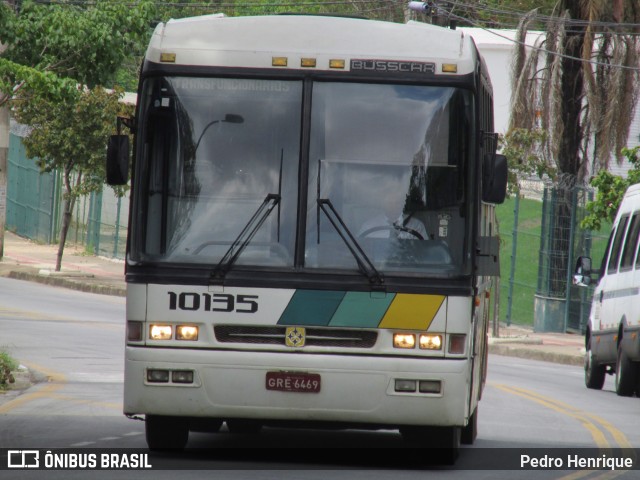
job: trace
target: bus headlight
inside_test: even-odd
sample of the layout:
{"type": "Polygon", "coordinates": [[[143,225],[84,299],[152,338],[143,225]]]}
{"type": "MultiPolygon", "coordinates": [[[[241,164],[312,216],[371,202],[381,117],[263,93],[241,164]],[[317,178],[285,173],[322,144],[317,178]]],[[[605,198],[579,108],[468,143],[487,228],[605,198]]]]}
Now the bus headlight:
{"type": "Polygon", "coordinates": [[[152,324],[150,327],[150,340],[170,340],[172,337],[172,327],[169,325],[159,325],[152,324]]]}
{"type": "Polygon", "coordinates": [[[180,325],[176,327],[176,340],[194,341],[198,341],[198,327],[196,326],[184,325],[180,325]]]}
{"type": "Polygon", "coordinates": [[[421,334],[419,338],[419,345],[420,349],[429,350],[442,350],[442,336],[438,334],[421,334]]]}
{"type": "Polygon", "coordinates": [[[411,334],[399,333],[395,333],[393,336],[393,344],[394,348],[411,349],[415,348],[416,340],[415,335],[411,334]]]}

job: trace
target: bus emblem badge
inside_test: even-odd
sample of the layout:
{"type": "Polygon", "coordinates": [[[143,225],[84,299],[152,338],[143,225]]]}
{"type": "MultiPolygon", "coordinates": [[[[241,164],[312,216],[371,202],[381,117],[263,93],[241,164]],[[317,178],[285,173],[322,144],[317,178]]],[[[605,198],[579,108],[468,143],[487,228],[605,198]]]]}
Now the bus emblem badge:
{"type": "Polygon", "coordinates": [[[303,347],[305,344],[305,338],[306,332],[305,328],[299,327],[287,327],[285,333],[285,342],[286,346],[291,347],[303,347]]]}

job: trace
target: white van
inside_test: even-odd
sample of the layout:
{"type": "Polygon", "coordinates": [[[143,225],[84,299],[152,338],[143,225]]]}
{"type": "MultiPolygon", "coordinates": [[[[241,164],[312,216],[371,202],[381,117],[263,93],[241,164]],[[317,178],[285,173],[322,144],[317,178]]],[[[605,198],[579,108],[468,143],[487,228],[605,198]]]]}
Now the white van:
{"type": "MultiPolygon", "coordinates": [[[[599,389],[603,387],[606,373],[615,374],[615,386],[617,394],[623,396],[632,396],[635,392],[640,396],[640,258],[639,252],[640,222],[640,183],[628,188],[618,210],[600,270],[599,279],[593,295],[592,305],[585,338],[586,353],[585,360],[585,383],[588,388],[599,389]]],[[[591,259],[587,257],[579,257],[574,277],[574,283],[585,286],[591,284],[591,259]]]]}

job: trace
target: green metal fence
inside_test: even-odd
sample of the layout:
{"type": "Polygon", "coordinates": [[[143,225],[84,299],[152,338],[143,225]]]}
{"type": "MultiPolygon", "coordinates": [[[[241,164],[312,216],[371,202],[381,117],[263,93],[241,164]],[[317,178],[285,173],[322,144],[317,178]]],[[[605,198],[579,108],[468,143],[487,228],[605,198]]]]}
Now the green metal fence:
{"type": "MultiPolygon", "coordinates": [[[[16,132],[11,134],[7,178],[7,204],[6,227],[21,236],[45,243],[56,243],[59,238],[61,223],[62,194],[60,176],[57,172],[41,173],[34,159],[28,158],[21,140],[21,132],[14,126],[16,132]]],[[[84,245],[87,252],[112,258],[124,258],[125,252],[128,218],[128,198],[119,198],[107,187],[103,192],[91,194],[78,200],[75,209],[73,219],[67,238],[68,242],[84,245]]]]}
{"type": "Polygon", "coordinates": [[[59,194],[59,179],[56,173],[41,173],[34,160],[28,158],[26,152],[19,136],[11,134],[9,144],[9,155],[7,165],[7,195],[6,228],[13,231],[22,236],[44,243],[51,243],[56,235],[56,199],[59,194]]]}
{"type": "Polygon", "coordinates": [[[513,197],[498,209],[501,243],[501,292],[500,319],[508,324],[529,324],[539,331],[566,331],[582,333],[588,320],[592,290],[572,285],[572,275],[576,259],[581,255],[592,256],[597,267],[605,249],[610,226],[606,224],[599,233],[583,229],[579,225],[586,213],[585,204],[593,198],[593,191],[582,187],[562,188],[556,185],[544,184],[540,182],[535,189],[529,189],[525,198],[513,197]]]}

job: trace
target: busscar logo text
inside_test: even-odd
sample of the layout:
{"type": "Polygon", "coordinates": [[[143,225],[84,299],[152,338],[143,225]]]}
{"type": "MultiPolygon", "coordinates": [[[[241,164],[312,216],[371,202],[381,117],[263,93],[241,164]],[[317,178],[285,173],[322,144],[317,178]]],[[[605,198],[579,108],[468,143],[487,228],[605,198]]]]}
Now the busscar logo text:
{"type": "Polygon", "coordinates": [[[413,74],[435,74],[435,63],[429,62],[404,61],[388,60],[382,60],[352,59],[350,65],[351,71],[359,71],[382,72],[394,73],[413,74]]]}

